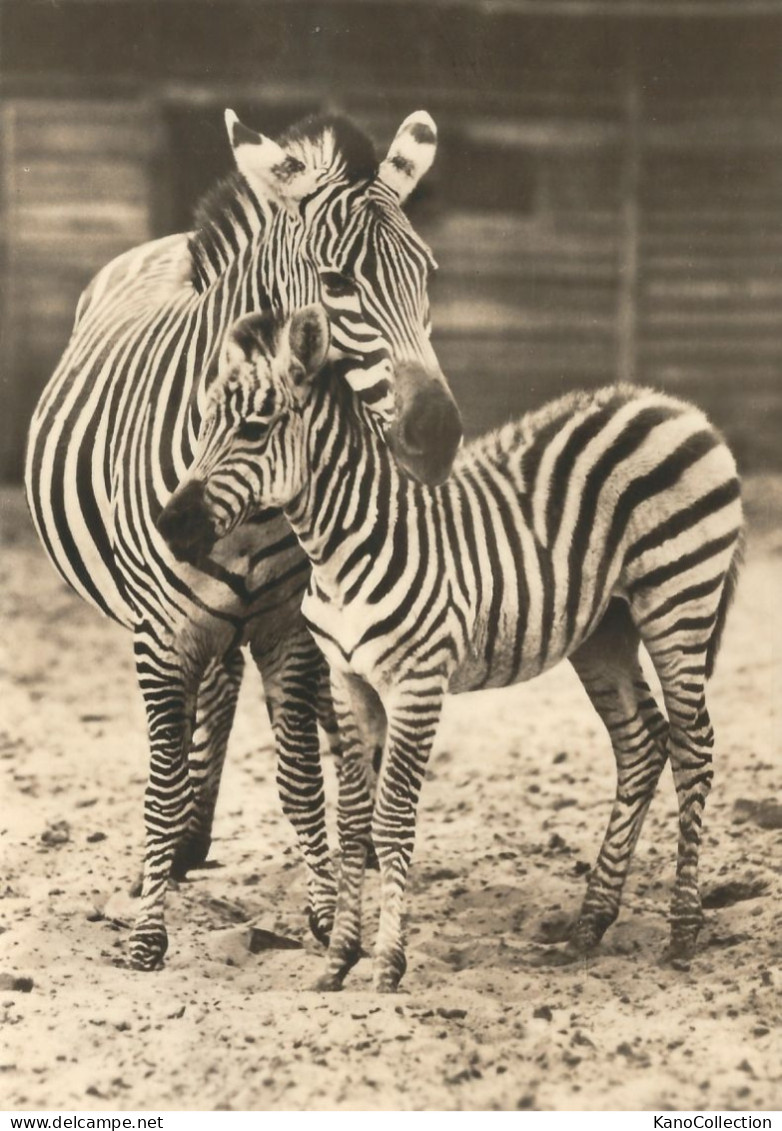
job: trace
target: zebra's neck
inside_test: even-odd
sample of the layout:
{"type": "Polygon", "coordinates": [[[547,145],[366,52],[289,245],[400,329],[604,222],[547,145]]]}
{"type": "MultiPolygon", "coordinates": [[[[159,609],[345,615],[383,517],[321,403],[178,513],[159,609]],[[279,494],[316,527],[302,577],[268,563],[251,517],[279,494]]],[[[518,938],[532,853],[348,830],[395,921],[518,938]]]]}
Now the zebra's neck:
{"type": "Polygon", "coordinates": [[[289,522],[312,565],[318,585],[330,593],[351,594],[387,542],[402,498],[418,486],[401,475],[386,444],[375,436],[363,417],[363,409],[339,374],[323,375],[320,386],[304,410],[304,440],[300,451],[302,491],[284,510],[289,522]]]}

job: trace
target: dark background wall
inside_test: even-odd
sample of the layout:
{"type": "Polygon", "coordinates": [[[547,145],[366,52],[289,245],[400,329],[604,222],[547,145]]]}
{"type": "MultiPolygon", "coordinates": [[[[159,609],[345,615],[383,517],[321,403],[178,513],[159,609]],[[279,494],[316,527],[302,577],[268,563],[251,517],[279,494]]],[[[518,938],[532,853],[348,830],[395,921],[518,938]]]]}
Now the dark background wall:
{"type": "Polygon", "coordinates": [[[415,223],[433,246],[441,267],[433,292],[437,350],[473,434],[568,388],[629,377],[697,398],[727,432],[745,469],[778,465],[782,408],[782,4],[755,0],[345,0],[208,0],[3,0],[0,4],[0,294],[2,410],[0,473],[18,478],[29,415],[68,338],[78,294],[94,272],[113,255],[147,238],[188,227],[196,199],[229,165],[221,111],[230,104],[253,126],[273,135],[306,112],[326,108],[349,113],[385,147],[404,116],[417,107],[430,110],[440,126],[439,158],[412,205],[415,223]]]}

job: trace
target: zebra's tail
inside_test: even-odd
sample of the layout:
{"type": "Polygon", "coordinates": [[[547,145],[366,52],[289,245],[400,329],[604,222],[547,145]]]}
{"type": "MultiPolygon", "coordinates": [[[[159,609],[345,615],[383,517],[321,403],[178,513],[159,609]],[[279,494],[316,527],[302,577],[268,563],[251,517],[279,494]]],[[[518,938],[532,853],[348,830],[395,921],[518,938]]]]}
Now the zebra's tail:
{"type": "Polygon", "coordinates": [[[714,629],[707,646],[705,675],[708,680],[712,677],[723,634],[728,611],[735,594],[740,569],[744,559],[745,543],[745,531],[743,527],[739,532],[732,559],[726,576],[719,603],[714,629]]]}

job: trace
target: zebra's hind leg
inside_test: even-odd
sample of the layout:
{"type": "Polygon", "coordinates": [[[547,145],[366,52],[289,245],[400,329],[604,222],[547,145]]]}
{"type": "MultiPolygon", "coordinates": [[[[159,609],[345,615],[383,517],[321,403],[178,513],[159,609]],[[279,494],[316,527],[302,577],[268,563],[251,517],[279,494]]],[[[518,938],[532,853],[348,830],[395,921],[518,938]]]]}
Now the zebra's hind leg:
{"type": "Polygon", "coordinates": [[[227,746],[234,719],[244,666],[244,657],[239,649],[234,649],[226,657],[215,657],[207,667],[198,690],[194,734],[188,758],[188,768],[194,800],[193,812],[186,833],[177,847],[172,869],[173,876],[178,879],[183,877],[189,869],[200,866],[206,861],[211,845],[212,826],[227,746]]]}
{"type": "Polygon", "coordinates": [[[277,783],[283,811],[294,827],[308,874],[308,912],[310,929],[319,942],[327,943],[332,926],[336,897],[336,885],[329,850],[325,819],[325,796],[317,726],[318,720],[318,695],[323,659],[302,621],[290,628],[285,638],[271,647],[259,641],[252,644],[252,652],[263,681],[268,712],[275,736],[277,751],[277,783]]]}
{"type": "Polygon", "coordinates": [[[201,674],[147,627],[136,631],[134,643],[137,677],[146,708],[151,757],[144,807],[146,842],[141,901],[130,940],[130,963],[137,969],[150,970],[161,964],[167,948],[167,937],[164,919],[165,894],[177,846],[187,830],[193,810],[193,798],[187,764],[187,756],[193,729],[196,691],[201,674]]]}
{"type": "Polygon", "coordinates": [[[364,874],[371,841],[371,828],[373,807],[375,751],[382,750],[385,739],[386,717],[381,703],[374,690],[356,677],[334,672],[332,676],[333,699],[340,730],[343,750],[339,781],[338,825],[340,852],[340,869],[336,913],[324,973],[313,988],[323,991],[341,990],[345,976],[358,960],[361,952],[361,904],[364,874]]]}
{"type": "Polygon", "coordinates": [[[317,713],[318,721],[326,737],[330,752],[334,760],[336,772],[340,773],[343,750],[343,746],[339,724],[337,718],[332,695],[330,673],[327,665],[323,662],[317,700],[317,713]]]}
{"type": "Polygon", "coordinates": [[[666,759],[667,724],[643,676],[638,657],[640,638],[624,600],[612,600],[595,633],[569,658],[611,739],[617,767],[617,785],[614,803],[598,858],[590,877],[582,907],[570,934],[568,949],[571,954],[581,954],[595,946],[618,915],[623,888],[640,831],[666,759]]]}

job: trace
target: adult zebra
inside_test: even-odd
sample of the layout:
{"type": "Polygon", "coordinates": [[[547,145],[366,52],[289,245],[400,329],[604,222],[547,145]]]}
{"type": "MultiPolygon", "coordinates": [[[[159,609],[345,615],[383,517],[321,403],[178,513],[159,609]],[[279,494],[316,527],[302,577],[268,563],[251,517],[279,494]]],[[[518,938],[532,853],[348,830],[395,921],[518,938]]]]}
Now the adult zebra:
{"type": "MultiPolygon", "coordinates": [[[[137,673],[147,713],[151,760],[145,803],[146,848],[141,902],[130,945],[131,963],[146,970],[160,964],[167,945],[163,902],[168,876],[206,858],[217,790],[242,672],[241,644],[248,643],[262,676],[278,751],[278,781],[284,809],[294,824],[308,870],[310,922],[317,937],[328,935],[336,895],[326,839],[316,713],[322,660],[301,621],[300,602],[309,566],[279,512],[262,513],[216,547],[209,561],[175,560],[155,525],[161,508],[187,471],[209,385],[227,329],[242,313],[272,308],[282,313],[316,300],[324,302],[332,322],[332,365],[348,379],[401,465],[426,482],[446,477],[462,434],[459,415],[430,344],[427,281],[434,262],[400,207],[434,159],[435,125],[423,111],[406,118],[380,165],[368,140],[350,121],[330,116],[306,119],[275,142],[248,129],[228,110],[226,123],[238,171],[201,204],[195,233],[158,240],[121,256],[98,274],[80,300],[71,341],[32,418],[26,466],[27,499],[41,539],[59,573],[88,601],[133,631],[137,673]]],[[[168,507],[168,531],[186,527],[193,498],[179,496],[180,508],[168,507]]]]}
{"type": "Polygon", "coordinates": [[[430,488],[401,475],[373,436],[351,391],[337,377],[316,376],[325,353],[329,324],[317,306],[295,314],[287,326],[268,316],[248,316],[235,328],[223,378],[215,383],[186,492],[198,485],[200,514],[193,513],[189,537],[203,551],[259,506],[281,505],[314,567],[302,611],[329,661],[345,749],[340,777],[341,894],[321,989],[337,989],[360,954],[360,898],[367,847],[373,842],[381,868],[382,904],[375,958],[375,987],[393,991],[406,967],[401,922],[403,892],[414,841],[416,806],[445,693],[503,686],[530,678],[568,657],[610,734],[617,765],[617,792],[613,810],[565,960],[595,945],[616,917],[635,842],[666,758],[670,757],[679,804],[679,842],[668,957],[676,966],[690,963],[702,918],[697,875],[702,813],[712,778],[713,735],[705,698],[736,576],[742,540],[742,511],[735,463],[724,442],[697,408],[658,392],[622,385],[561,398],[465,448],[445,485],[430,488]],[[660,678],[668,719],[660,713],[638,663],[642,641],[660,678]],[[242,467],[244,492],[235,494],[235,467],[242,467]],[[373,792],[370,767],[379,757],[379,778],[373,792]]]}

